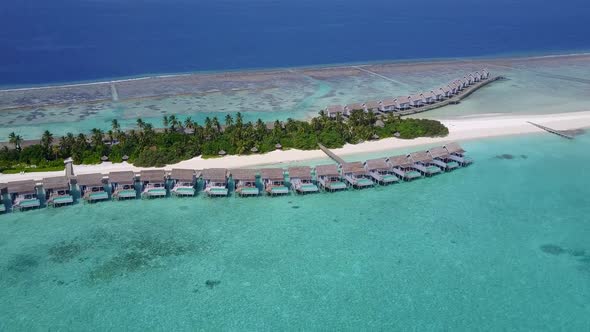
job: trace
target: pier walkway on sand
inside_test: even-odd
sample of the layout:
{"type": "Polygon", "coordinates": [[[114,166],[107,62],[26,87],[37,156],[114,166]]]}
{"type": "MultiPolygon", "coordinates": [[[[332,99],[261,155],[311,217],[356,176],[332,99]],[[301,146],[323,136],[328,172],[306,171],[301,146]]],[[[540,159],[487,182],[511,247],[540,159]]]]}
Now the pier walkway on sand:
{"type": "Polygon", "coordinates": [[[337,163],[340,164],[345,164],[346,162],[341,158],[324,146],[322,144],[318,143],[319,148],[329,157],[337,163]]]}
{"type": "Polygon", "coordinates": [[[562,137],[568,139],[573,139],[574,137],[570,135],[564,133],[564,132],[557,130],[544,126],[528,121],[527,120],[528,123],[537,127],[548,132],[562,137]]]}

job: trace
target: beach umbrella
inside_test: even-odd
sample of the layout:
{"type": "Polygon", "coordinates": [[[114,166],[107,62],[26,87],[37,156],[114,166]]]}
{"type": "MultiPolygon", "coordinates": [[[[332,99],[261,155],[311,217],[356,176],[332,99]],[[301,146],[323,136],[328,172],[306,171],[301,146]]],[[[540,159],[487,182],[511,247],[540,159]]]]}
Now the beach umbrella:
{"type": "Polygon", "coordinates": [[[220,150],[218,154],[220,155],[218,156],[225,156],[226,155],[226,151],[222,150],[220,150]]]}
{"type": "Polygon", "coordinates": [[[109,160],[109,158],[108,157],[103,155],[100,159],[101,159],[102,162],[105,162],[109,160]]]}
{"type": "Polygon", "coordinates": [[[130,157],[126,155],[125,154],[122,158],[123,161],[127,161],[129,158],[130,157]]]}
{"type": "Polygon", "coordinates": [[[275,146],[275,147],[277,150],[282,149],[282,145],[279,143],[278,142],[275,146]]]}
{"type": "Polygon", "coordinates": [[[400,137],[400,133],[399,132],[395,132],[394,135],[396,137],[400,137]]]}
{"type": "Polygon", "coordinates": [[[253,149],[252,147],[250,151],[254,153],[257,153],[258,151],[259,150],[255,147],[253,147],[253,149]]]}
{"type": "Polygon", "coordinates": [[[378,140],[379,138],[380,137],[376,134],[375,133],[372,137],[373,140],[378,140]]]}
{"type": "Polygon", "coordinates": [[[383,128],[385,124],[384,123],[382,120],[378,120],[375,122],[375,126],[382,128],[383,128]]]}

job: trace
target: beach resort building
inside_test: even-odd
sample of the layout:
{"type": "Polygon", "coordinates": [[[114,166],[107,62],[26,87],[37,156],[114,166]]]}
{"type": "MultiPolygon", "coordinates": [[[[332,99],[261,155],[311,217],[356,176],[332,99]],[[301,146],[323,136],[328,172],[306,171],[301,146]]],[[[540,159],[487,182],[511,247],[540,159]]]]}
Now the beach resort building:
{"type": "Polygon", "coordinates": [[[130,171],[119,171],[109,173],[108,178],[108,183],[111,189],[112,197],[118,200],[131,199],[137,199],[137,191],[135,186],[136,182],[136,177],[134,172],[130,171]]]}
{"type": "Polygon", "coordinates": [[[328,106],[325,110],[326,115],[331,118],[336,118],[338,114],[343,115],[344,115],[344,107],[341,105],[330,105],[332,106],[328,106]]]}
{"type": "Polygon", "coordinates": [[[459,167],[459,163],[449,158],[450,156],[447,150],[443,146],[436,147],[430,148],[427,152],[431,157],[433,159],[433,163],[440,168],[445,171],[449,171],[455,169],[459,167]]]}
{"type": "Polygon", "coordinates": [[[341,165],[342,170],[342,174],[346,182],[351,186],[358,189],[370,187],[374,185],[373,181],[371,180],[371,176],[368,172],[364,167],[362,162],[349,162],[341,165]]]}
{"type": "Polygon", "coordinates": [[[431,176],[440,173],[441,169],[435,166],[432,159],[429,154],[425,151],[420,151],[418,152],[413,152],[407,156],[413,163],[412,168],[418,171],[423,175],[427,176],[431,176]]]}
{"type": "Polygon", "coordinates": [[[42,180],[43,185],[43,189],[45,193],[46,204],[49,206],[59,207],[65,205],[73,204],[74,201],[70,191],[70,180],[64,176],[57,177],[45,178],[42,180]]]}
{"type": "Polygon", "coordinates": [[[227,169],[223,168],[211,168],[202,170],[201,175],[202,180],[203,178],[203,189],[205,193],[209,196],[227,196],[229,192],[227,184],[227,169]]]}
{"type": "Polygon", "coordinates": [[[462,166],[466,166],[474,162],[473,161],[473,160],[465,155],[465,150],[457,143],[453,142],[443,146],[447,151],[449,154],[449,159],[453,160],[457,162],[462,166]]]}
{"type": "Polygon", "coordinates": [[[396,110],[396,106],[397,104],[395,99],[386,99],[382,101],[381,102],[380,110],[383,112],[393,112],[396,110]]]}

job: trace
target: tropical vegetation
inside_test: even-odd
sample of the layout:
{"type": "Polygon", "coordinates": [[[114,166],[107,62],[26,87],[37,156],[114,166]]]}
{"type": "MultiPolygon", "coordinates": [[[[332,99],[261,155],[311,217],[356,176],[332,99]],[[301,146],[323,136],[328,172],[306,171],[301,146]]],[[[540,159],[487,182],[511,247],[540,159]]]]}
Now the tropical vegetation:
{"type": "Polygon", "coordinates": [[[99,129],[94,129],[88,134],[80,133],[76,135],[70,133],[58,138],[48,131],[44,132],[38,143],[22,147],[23,138],[12,132],[8,138],[11,148],[5,146],[0,151],[0,169],[11,171],[33,165],[38,169],[53,168],[63,166],[63,160],[70,157],[77,163],[91,164],[100,162],[105,156],[111,161],[118,162],[126,159],[138,166],[162,166],[201,155],[205,157],[214,157],[220,154],[240,154],[263,153],[279,148],[286,149],[293,148],[306,150],[317,149],[318,142],[330,148],[342,147],[345,143],[358,143],[363,141],[394,136],[404,139],[428,136],[444,136],[448,134],[448,129],[438,121],[432,120],[403,118],[390,114],[385,117],[359,110],[352,112],[348,119],[339,115],[335,118],[330,118],[323,112],[309,121],[289,119],[284,122],[276,121],[269,125],[260,120],[254,122],[245,122],[240,113],[225,116],[223,126],[216,117],[205,119],[204,124],[198,124],[189,117],[182,121],[173,115],[163,117],[163,129],[157,129],[140,119],[136,120],[136,128],[124,132],[117,120],[112,120],[111,129],[105,132],[99,129]]]}

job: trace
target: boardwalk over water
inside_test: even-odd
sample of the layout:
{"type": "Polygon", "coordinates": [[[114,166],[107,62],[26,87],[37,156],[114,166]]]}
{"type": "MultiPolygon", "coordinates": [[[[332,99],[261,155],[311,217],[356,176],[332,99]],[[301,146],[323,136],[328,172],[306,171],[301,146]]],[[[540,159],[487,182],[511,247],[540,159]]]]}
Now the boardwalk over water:
{"type": "Polygon", "coordinates": [[[344,164],[345,162],[345,161],[334,153],[324,146],[322,144],[318,143],[319,148],[329,157],[333,160],[339,164],[344,164]]]}
{"type": "Polygon", "coordinates": [[[557,130],[544,126],[528,121],[527,120],[528,123],[537,127],[548,132],[562,137],[570,140],[574,138],[574,137],[565,133],[561,131],[557,130]]]}

